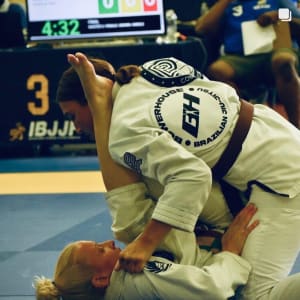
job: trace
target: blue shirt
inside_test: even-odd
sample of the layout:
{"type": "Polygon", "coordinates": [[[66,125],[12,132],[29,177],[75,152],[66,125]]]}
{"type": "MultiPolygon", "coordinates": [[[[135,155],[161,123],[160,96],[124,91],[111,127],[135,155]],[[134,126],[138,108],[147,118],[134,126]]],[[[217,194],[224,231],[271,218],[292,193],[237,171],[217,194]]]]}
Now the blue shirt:
{"type": "Polygon", "coordinates": [[[257,20],[258,16],[266,12],[276,10],[279,8],[279,4],[278,0],[267,0],[263,1],[257,0],[235,0],[230,3],[225,11],[224,22],[224,49],[225,53],[230,54],[243,54],[243,45],[241,27],[241,23],[246,21],[257,20]]]}

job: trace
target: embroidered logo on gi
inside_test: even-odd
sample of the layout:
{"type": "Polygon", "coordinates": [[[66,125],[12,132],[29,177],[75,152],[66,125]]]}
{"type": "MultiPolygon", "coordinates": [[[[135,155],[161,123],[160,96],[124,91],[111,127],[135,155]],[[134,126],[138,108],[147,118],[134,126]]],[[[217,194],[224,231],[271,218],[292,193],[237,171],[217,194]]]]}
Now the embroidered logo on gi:
{"type": "Polygon", "coordinates": [[[200,100],[199,98],[189,94],[185,93],[183,95],[184,100],[183,109],[182,128],[193,136],[196,137],[198,136],[199,122],[199,109],[193,105],[199,106],[200,100]]]}
{"type": "Polygon", "coordinates": [[[125,152],[123,158],[126,165],[127,165],[137,173],[140,174],[142,174],[141,169],[142,159],[137,159],[136,156],[131,153],[127,152],[125,152]]]}
{"type": "Polygon", "coordinates": [[[171,263],[167,263],[156,261],[151,261],[147,262],[144,268],[144,270],[148,271],[152,273],[159,273],[167,271],[172,265],[171,263]]]}
{"type": "Polygon", "coordinates": [[[158,60],[154,62],[150,67],[149,65],[149,70],[153,73],[161,77],[176,77],[177,73],[177,66],[176,62],[170,59],[161,59],[163,60],[158,60]]]}
{"type": "Polygon", "coordinates": [[[157,85],[166,87],[181,86],[185,85],[191,82],[197,78],[203,78],[202,74],[195,69],[191,66],[185,63],[173,58],[163,58],[165,59],[160,59],[148,62],[143,65],[141,74],[144,78],[152,83],[157,85]]]}
{"type": "Polygon", "coordinates": [[[187,86],[185,87],[179,87],[167,90],[157,98],[153,109],[154,117],[160,129],[164,130],[172,136],[173,140],[182,145],[187,147],[202,148],[206,148],[219,141],[219,137],[227,132],[229,121],[232,116],[230,113],[229,108],[218,94],[212,90],[200,87],[187,86]]]}

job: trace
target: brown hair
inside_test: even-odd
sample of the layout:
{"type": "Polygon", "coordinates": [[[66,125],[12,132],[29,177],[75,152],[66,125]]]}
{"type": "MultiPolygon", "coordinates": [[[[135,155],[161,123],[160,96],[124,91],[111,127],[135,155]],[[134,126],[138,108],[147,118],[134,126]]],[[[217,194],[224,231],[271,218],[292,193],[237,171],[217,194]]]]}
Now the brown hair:
{"type": "MultiPolygon", "coordinates": [[[[66,71],[64,71],[59,81],[56,96],[56,101],[61,102],[73,100],[78,102],[82,105],[87,105],[87,101],[85,98],[84,92],[79,78],[76,72],[73,67],[69,67],[66,71]]],[[[121,85],[129,83],[131,80],[133,78],[140,75],[140,67],[136,65],[129,65],[120,67],[114,75],[113,71],[114,69],[111,64],[104,60],[99,59],[95,58],[89,58],[89,60],[93,65],[95,69],[96,74],[110,79],[117,82],[121,85]]]]}
{"type": "Polygon", "coordinates": [[[49,279],[42,276],[40,277],[36,276],[34,280],[34,285],[36,292],[36,299],[39,300],[92,300],[101,299],[101,295],[103,295],[104,291],[93,288],[91,281],[93,274],[93,269],[85,265],[81,265],[74,260],[74,250],[77,244],[75,242],[67,245],[62,251],[57,262],[55,271],[54,280],[49,279]]]}

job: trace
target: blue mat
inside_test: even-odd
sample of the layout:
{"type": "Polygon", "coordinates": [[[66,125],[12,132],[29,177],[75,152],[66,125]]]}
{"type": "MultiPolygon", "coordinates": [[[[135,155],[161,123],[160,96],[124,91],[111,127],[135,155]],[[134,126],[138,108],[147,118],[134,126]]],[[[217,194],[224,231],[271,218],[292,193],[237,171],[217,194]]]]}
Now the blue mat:
{"type": "MultiPolygon", "coordinates": [[[[34,290],[32,286],[32,280],[35,275],[42,275],[52,278],[56,261],[60,251],[67,243],[80,239],[101,241],[113,238],[110,229],[111,219],[102,193],[85,193],[83,194],[57,194],[25,195],[0,195],[0,300],[34,300],[34,290]]],[[[0,160],[0,173],[25,172],[78,171],[88,171],[99,170],[99,164],[96,156],[88,157],[66,157],[0,160]]],[[[291,273],[300,272],[300,255],[299,257],[291,273]]]]}
{"type": "Polygon", "coordinates": [[[7,159],[0,159],[0,173],[10,173],[35,172],[43,172],[66,171],[96,171],[100,169],[100,167],[97,156],[90,156],[84,157],[75,156],[73,157],[61,157],[33,158],[35,159],[29,158],[7,159]]]}
{"type": "Polygon", "coordinates": [[[111,219],[102,193],[92,193],[90,194],[74,194],[7,196],[0,196],[0,299],[33,299],[34,291],[31,285],[34,275],[43,275],[47,277],[52,278],[54,267],[60,251],[67,243],[80,239],[101,241],[113,238],[110,229],[111,219]]]}

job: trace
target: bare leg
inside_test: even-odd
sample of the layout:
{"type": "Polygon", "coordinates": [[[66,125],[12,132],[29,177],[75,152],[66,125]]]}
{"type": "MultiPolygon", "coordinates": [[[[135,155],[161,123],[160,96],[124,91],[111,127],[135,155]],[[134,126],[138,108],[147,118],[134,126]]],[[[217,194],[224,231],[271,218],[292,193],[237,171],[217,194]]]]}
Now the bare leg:
{"type": "Polygon", "coordinates": [[[207,75],[211,80],[215,80],[219,81],[224,82],[235,88],[238,94],[240,93],[240,92],[237,85],[234,81],[235,72],[231,65],[230,65],[226,62],[222,60],[218,60],[214,62],[208,67],[207,74],[207,75]]]}
{"type": "Polygon", "coordinates": [[[296,59],[293,55],[289,53],[282,52],[274,55],[272,63],[278,94],[280,101],[283,105],[287,113],[289,121],[293,124],[298,128],[300,128],[300,82],[295,65],[296,65],[296,59]]]}

